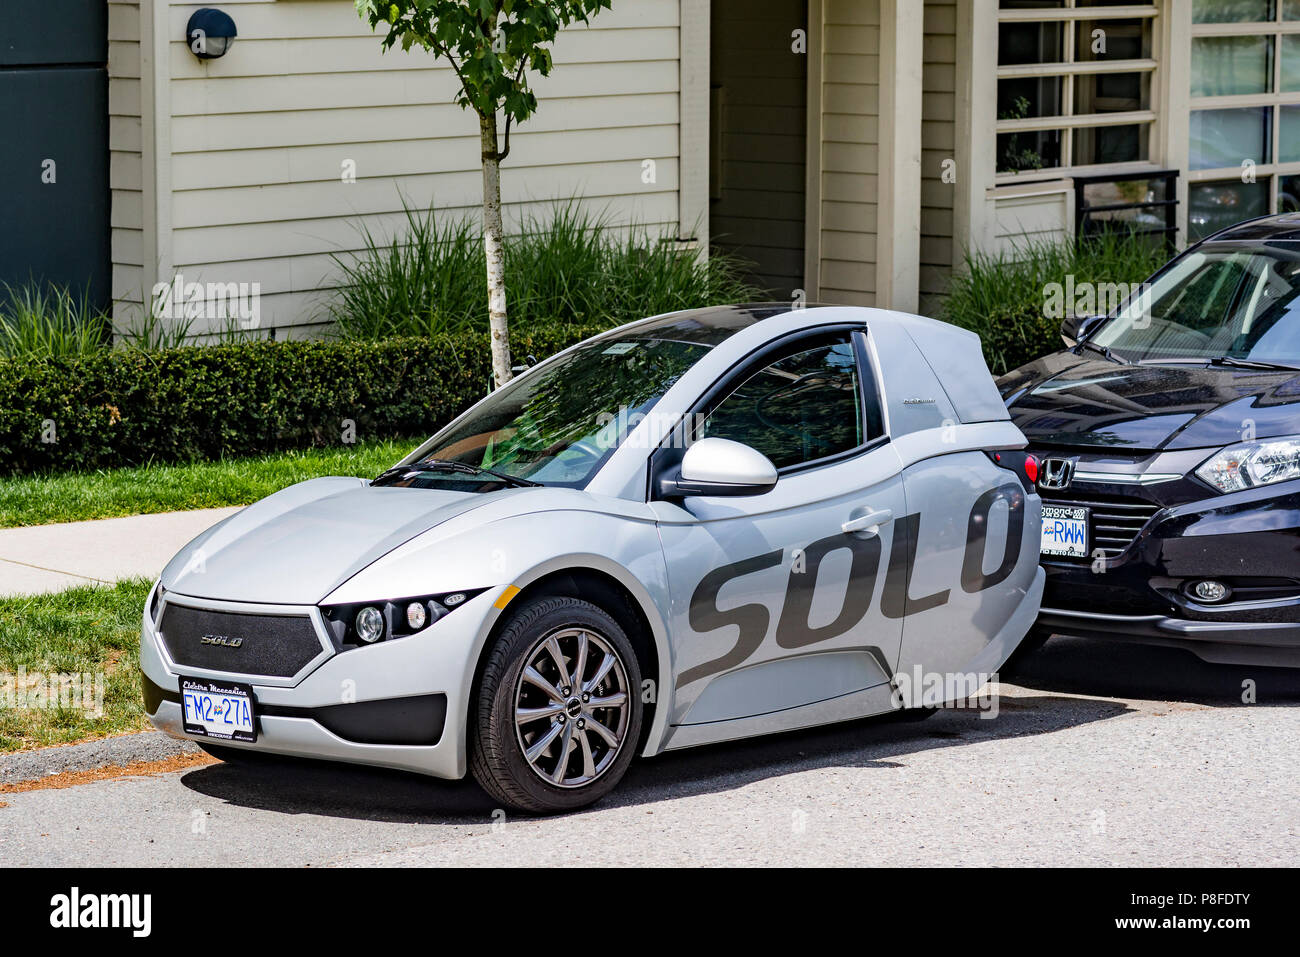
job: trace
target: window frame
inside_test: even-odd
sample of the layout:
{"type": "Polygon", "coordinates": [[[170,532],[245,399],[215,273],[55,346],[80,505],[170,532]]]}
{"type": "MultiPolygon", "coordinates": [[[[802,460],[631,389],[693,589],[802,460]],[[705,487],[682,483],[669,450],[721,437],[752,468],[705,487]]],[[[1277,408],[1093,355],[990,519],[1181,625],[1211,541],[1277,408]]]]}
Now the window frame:
{"type": "Polygon", "coordinates": [[[686,448],[687,429],[693,434],[697,416],[732,393],[737,386],[755,372],[772,362],[781,353],[792,355],[799,351],[799,343],[837,332],[847,332],[853,341],[863,407],[864,423],[870,419],[867,382],[878,404],[881,434],[850,450],[778,470],[779,478],[816,470],[864,455],[891,443],[890,421],[879,360],[867,324],[838,322],[801,329],[785,334],[758,347],[736,362],[716,379],[696,400],[647,459],[646,480],[646,502],[661,500],[657,492],[658,479],[680,464],[686,448]]]}
{"type": "Polygon", "coordinates": [[[836,324],[802,330],[767,344],[747,357],[723,376],[695,403],[687,417],[691,430],[691,442],[696,440],[696,425],[700,423],[751,377],[773,363],[816,347],[811,343],[845,333],[853,349],[859,388],[859,408],[864,428],[864,440],[852,448],[777,469],[780,477],[820,468],[849,459],[889,443],[888,423],[880,376],[869,347],[869,327],[861,324],[836,324]],[[880,434],[873,436],[869,434],[868,427],[871,422],[879,422],[880,434]],[[870,404],[872,396],[877,404],[874,417],[870,404]]]}
{"type": "MultiPolygon", "coordinates": [[[[1283,106],[1300,106],[1300,90],[1281,92],[1283,37],[1300,35],[1300,19],[1290,20],[1284,19],[1286,3],[1277,0],[1272,20],[1216,23],[1191,23],[1191,42],[1203,38],[1232,37],[1264,37],[1272,40],[1271,92],[1228,95],[1189,97],[1189,114],[1203,111],[1240,108],[1266,108],[1270,111],[1269,156],[1254,166],[1255,181],[1268,177],[1268,196],[1265,215],[1270,215],[1277,210],[1281,177],[1300,175],[1300,161],[1279,162],[1282,110],[1283,106]]],[[[1188,163],[1187,178],[1189,184],[1241,181],[1242,165],[1193,170],[1188,163]]]]}
{"type": "Polygon", "coordinates": [[[1060,178],[1075,173],[1106,172],[1117,169],[1159,169],[1150,158],[1155,148],[1154,136],[1159,115],[1153,104],[1159,66],[1155,19],[1162,14],[1160,6],[1154,3],[1118,6],[1092,6],[1085,0],[1063,0],[1064,6],[1056,8],[997,8],[997,23],[1062,23],[1062,61],[996,66],[996,80],[1015,78],[1061,78],[1061,114],[1013,119],[995,119],[995,140],[1004,133],[1060,131],[1061,137],[1061,164],[1034,170],[1002,171],[995,169],[995,185],[1022,182],[1031,177],[1060,178]],[[1077,60],[1077,23],[1084,21],[1127,20],[1145,19],[1151,32],[1152,57],[1130,59],[1077,60]],[[1141,73],[1147,77],[1148,109],[1132,111],[1076,114],[1074,110],[1075,78],[1082,76],[1099,76],[1113,73],[1141,73]],[[1132,125],[1144,126],[1147,139],[1147,159],[1097,164],[1074,164],[1074,130],[1132,125]]]}

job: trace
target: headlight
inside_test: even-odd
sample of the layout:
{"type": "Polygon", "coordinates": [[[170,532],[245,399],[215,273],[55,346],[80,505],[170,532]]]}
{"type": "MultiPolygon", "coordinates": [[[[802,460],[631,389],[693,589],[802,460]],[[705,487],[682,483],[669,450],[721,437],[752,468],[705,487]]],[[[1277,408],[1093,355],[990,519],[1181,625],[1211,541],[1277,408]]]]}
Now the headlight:
{"type": "Polygon", "coordinates": [[[485,589],[411,597],[386,601],[375,601],[346,605],[328,605],[321,608],[326,624],[334,636],[336,649],[343,650],[360,647],[407,636],[421,631],[435,623],[468,600],[482,593],[485,589]]]}
{"type": "Polygon", "coordinates": [[[383,636],[385,625],[383,613],[377,608],[370,605],[361,609],[357,614],[355,621],[355,628],[358,637],[365,643],[373,643],[383,636]]]}
{"type": "Polygon", "coordinates": [[[1221,450],[1195,470],[1197,476],[1220,491],[1227,493],[1300,478],[1300,438],[1285,439],[1246,443],[1221,450]]]}

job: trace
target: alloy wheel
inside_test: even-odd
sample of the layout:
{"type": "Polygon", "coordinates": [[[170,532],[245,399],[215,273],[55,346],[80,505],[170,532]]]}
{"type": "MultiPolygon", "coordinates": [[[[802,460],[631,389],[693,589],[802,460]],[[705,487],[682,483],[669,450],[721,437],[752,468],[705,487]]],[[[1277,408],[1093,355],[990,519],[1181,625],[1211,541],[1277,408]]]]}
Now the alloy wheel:
{"type": "Polygon", "coordinates": [[[516,684],[514,715],[518,743],[531,770],[547,783],[562,788],[580,788],[599,778],[614,762],[625,742],[632,708],[625,665],[610,642],[592,629],[572,627],[555,630],[538,641],[528,653],[516,684]]]}

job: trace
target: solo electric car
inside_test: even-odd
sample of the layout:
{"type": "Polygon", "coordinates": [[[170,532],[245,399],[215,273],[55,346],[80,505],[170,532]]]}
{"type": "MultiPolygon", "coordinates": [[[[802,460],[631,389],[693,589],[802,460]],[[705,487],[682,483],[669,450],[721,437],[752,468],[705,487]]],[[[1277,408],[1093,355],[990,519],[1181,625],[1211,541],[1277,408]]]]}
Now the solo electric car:
{"type": "Polygon", "coordinates": [[[585,805],[613,788],[634,756],[943,703],[943,696],[899,695],[899,675],[988,675],[1014,651],[1038,613],[1043,577],[1038,561],[1040,511],[1024,437],[1010,420],[972,334],[927,319],[868,308],[751,306],[704,309],[639,321],[584,342],[536,366],[473,407],[376,480],[325,477],[290,487],[251,506],[200,535],[168,564],[144,611],[141,659],[147,710],[156,726],[229,759],[264,752],[389,766],[454,779],[471,772],[491,795],[509,807],[546,812],[585,805]]]}
{"type": "Polygon", "coordinates": [[[1047,579],[1042,618],[1028,646],[1053,634],[1129,640],[1187,649],[1212,662],[1300,667],[1300,215],[1290,214],[1240,224],[1208,238],[1172,261],[1111,317],[1067,318],[1061,333],[1075,346],[1010,372],[999,383],[1015,420],[1042,464],[1038,483],[1044,510],[1042,550],[1047,579]]]}

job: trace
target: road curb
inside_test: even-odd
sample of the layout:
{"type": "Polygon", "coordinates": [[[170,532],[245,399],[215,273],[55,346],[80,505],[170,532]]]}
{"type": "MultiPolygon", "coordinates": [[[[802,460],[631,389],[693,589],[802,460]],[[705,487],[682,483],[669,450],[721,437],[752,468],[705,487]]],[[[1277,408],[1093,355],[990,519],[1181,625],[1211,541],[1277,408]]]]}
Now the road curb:
{"type": "Polygon", "coordinates": [[[158,731],[150,731],[141,733],[122,735],[95,741],[52,747],[0,756],[0,785],[39,779],[53,774],[95,770],[106,766],[155,761],[196,753],[199,749],[191,742],[174,739],[158,731]]]}

